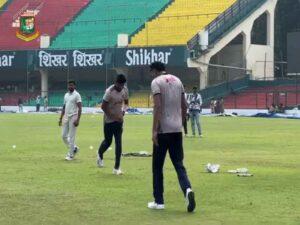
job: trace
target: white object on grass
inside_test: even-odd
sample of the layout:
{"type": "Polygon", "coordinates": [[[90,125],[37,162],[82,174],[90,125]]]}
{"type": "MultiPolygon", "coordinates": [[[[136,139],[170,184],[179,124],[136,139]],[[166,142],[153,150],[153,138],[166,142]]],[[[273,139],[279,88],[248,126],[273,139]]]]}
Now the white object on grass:
{"type": "Polygon", "coordinates": [[[229,170],[226,172],[230,173],[239,174],[241,173],[244,174],[249,172],[250,171],[246,168],[239,168],[235,170],[229,170]]]}
{"type": "Polygon", "coordinates": [[[220,168],[220,165],[218,164],[214,164],[208,163],[206,166],[206,171],[210,173],[215,173],[219,172],[220,168]]]}
{"type": "Polygon", "coordinates": [[[13,145],[12,148],[15,149],[16,149],[16,145],[13,145]]]}
{"type": "Polygon", "coordinates": [[[89,148],[92,150],[94,147],[91,145],[89,148]]]}

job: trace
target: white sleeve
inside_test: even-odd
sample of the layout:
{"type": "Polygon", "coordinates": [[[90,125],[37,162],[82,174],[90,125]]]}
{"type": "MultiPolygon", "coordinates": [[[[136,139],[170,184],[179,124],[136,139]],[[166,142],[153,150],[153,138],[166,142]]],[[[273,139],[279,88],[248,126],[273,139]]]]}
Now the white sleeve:
{"type": "Polygon", "coordinates": [[[157,80],[153,80],[151,84],[151,89],[153,96],[157,94],[160,94],[161,93],[160,88],[156,81],[157,80]]]}
{"type": "Polygon", "coordinates": [[[81,95],[78,93],[76,97],[76,103],[78,103],[82,102],[81,95]]]}
{"type": "Polygon", "coordinates": [[[201,94],[199,94],[200,107],[201,105],[202,107],[203,102],[201,94]]]}
{"type": "Polygon", "coordinates": [[[107,89],[103,97],[103,99],[105,102],[109,102],[110,101],[110,97],[111,97],[109,89],[107,89]]]}

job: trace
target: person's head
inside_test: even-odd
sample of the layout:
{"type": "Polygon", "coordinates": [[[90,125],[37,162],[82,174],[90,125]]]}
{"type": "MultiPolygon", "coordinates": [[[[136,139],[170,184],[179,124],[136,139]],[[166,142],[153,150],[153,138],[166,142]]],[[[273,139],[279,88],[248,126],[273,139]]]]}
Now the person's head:
{"type": "Polygon", "coordinates": [[[114,85],[116,90],[119,92],[121,92],[123,89],[125,85],[127,80],[126,79],[125,75],[121,74],[118,74],[115,81],[115,85],[114,85]]]}
{"type": "Polygon", "coordinates": [[[68,80],[68,89],[70,93],[71,91],[71,93],[75,90],[76,86],[76,84],[74,80],[70,80],[69,82],[68,80]]]}
{"type": "Polygon", "coordinates": [[[154,76],[158,76],[165,72],[166,68],[165,69],[165,64],[161,62],[157,62],[159,61],[152,63],[150,66],[150,73],[154,76]]]}
{"type": "Polygon", "coordinates": [[[193,88],[193,92],[195,95],[198,91],[198,89],[195,85],[193,88]]]}

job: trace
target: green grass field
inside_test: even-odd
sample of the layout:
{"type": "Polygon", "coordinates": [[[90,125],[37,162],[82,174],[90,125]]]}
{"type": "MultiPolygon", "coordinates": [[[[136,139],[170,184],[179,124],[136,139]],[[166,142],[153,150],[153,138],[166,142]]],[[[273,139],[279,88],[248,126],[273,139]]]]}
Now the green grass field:
{"type": "MultiPolygon", "coordinates": [[[[175,172],[168,157],[165,167],[165,199],[166,209],[162,211],[152,211],[146,208],[147,202],[152,200],[151,158],[123,158],[121,164],[125,176],[112,176],[114,154],[112,149],[105,156],[105,169],[96,168],[96,151],[103,136],[102,129],[102,115],[84,115],[78,131],[77,142],[81,149],[77,159],[71,162],[64,161],[66,150],[60,137],[61,130],[57,125],[59,115],[40,115],[0,114],[0,225],[82,225],[130,224],[147,225],[153,224],[218,225],[300,225],[300,120],[240,118],[203,118],[204,139],[186,138],[184,142],[185,152],[185,164],[196,195],[197,205],[196,213],[187,214],[185,202],[179,186],[175,172]],[[255,177],[239,177],[225,172],[230,169],[234,169],[246,166],[255,177]],[[208,162],[221,164],[220,174],[209,174],[203,169],[208,162]],[[91,144],[95,149],[90,149],[91,144]]],[[[123,145],[123,152],[151,151],[151,116],[128,116],[125,123],[123,145]]]]}

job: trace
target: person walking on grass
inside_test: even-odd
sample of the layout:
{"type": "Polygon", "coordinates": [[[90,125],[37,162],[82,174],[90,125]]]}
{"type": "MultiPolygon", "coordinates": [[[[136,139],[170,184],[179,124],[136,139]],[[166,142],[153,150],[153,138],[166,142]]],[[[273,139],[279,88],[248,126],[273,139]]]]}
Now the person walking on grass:
{"type": "Polygon", "coordinates": [[[62,138],[64,142],[69,150],[65,158],[68,162],[69,161],[73,160],[75,156],[79,151],[79,147],[75,145],[75,140],[77,128],[79,125],[82,109],[82,102],[81,95],[74,89],[76,89],[76,85],[75,81],[69,81],[68,84],[68,92],[65,94],[64,99],[64,103],[62,111],[60,117],[59,122],[59,126],[62,126],[62,138]]]}
{"type": "Polygon", "coordinates": [[[182,121],[186,118],[187,104],[184,93],[184,88],[179,78],[166,73],[165,65],[160,62],[155,62],[151,64],[150,68],[151,74],[156,78],[152,81],[151,88],[154,102],[153,117],[152,139],[153,143],[152,169],[153,175],[153,191],[154,201],[148,203],[148,208],[157,210],[165,208],[163,194],[164,190],[163,179],[163,168],[166,155],[168,150],[172,162],[177,174],[180,185],[187,202],[187,212],[193,212],[196,206],[194,192],[192,191],[190,182],[183,164],[184,155],[183,151],[182,134],[182,121]]]}
{"type": "Polygon", "coordinates": [[[128,97],[128,90],[125,86],[126,82],[126,78],[123,74],[119,74],[116,79],[115,83],[108,88],[105,93],[101,107],[104,113],[104,139],[101,144],[98,151],[98,155],[97,164],[100,168],[104,166],[103,156],[106,151],[111,145],[113,136],[115,140],[115,164],[113,170],[113,174],[118,175],[123,174],[120,165],[122,150],[122,142],[123,124],[125,112],[127,111],[129,102],[128,97]]]}

